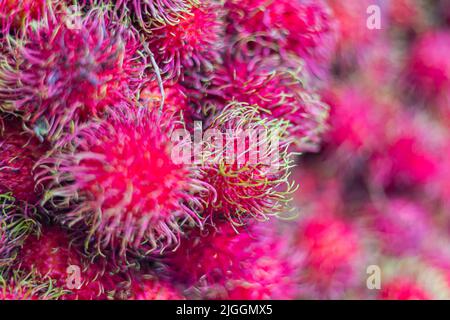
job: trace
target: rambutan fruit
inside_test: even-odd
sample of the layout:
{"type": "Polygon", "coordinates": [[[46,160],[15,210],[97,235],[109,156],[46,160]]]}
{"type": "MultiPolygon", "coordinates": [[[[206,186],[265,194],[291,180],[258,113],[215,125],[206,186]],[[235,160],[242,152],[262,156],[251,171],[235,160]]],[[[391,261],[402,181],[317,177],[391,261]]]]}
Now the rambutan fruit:
{"type": "Polygon", "coordinates": [[[202,1],[201,5],[194,7],[181,17],[179,22],[175,24],[168,24],[153,28],[147,39],[149,46],[155,57],[156,62],[160,67],[162,75],[169,79],[178,78],[183,78],[183,74],[187,69],[191,73],[205,71],[211,71],[215,63],[219,60],[221,43],[221,36],[222,24],[220,16],[220,6],[214,5],[212,1],[202,1]]]}
{"type": "Polygon", "coordinates": [[[55,287],[52,281],[45,281],[43,282],[38,280],[31,274],[26,275],[18,271],[11,272],[0,274],[0,301],[11,300],[56,300],[64,294],[63,290],[55,287]]]}
{"type": "Polygon", "coordinates": [[[205,137],[199,165],[201,172],[199,178],[207,185],[211,186],[216,192],[210,192],[203,197],[206,203],[204,215],[212,220],[225,218],[236,226],[245,224],[248,219],[267,220],[269,215],[276,215],[288,211],[291,194],[295,191],[295,183],[289,181],[290,171],[293,161],[293,157],[287,150],[289,146],[289,141],[286,137],[287,122],[275,119],[270,120],[261,118],[257,107],[240,104],[232,103],[213,119],[205,132],[212,133],[211,137],[205,137]]]}
{"type": "MultiPolygon", "coordinates": [[[[259,56],[251,57],[245,54],[227,58],[223,66],[219,67],[214,74],[208,93],[213,105],[218,108],[222,108],[231,101],[236,101],[258,106],[261,116],[268,119],[281,119],[289,122],[288,133],[293,139],[296,150],[303,152],[308,151],[316,151],[320,143],[322,134],[325,130],[325,125],[328,115],[328,106],[320,101],[319,97],[308,84],[304,70],[299,69],[293,70],[285,67],[274,57],[263,58],[259,56]]],[[[297,60],[296,68],[301,68],[301,62],[297,60]]]]}
{"type": "Polygon", "coordinates": [[[2,0],[0,3],[0,33],[5,36],[11,33],[11,31],[19,31],[27,26],[34,20],[40,20],[47,12],[51,11],[51,7],[56,4],[54,0],[2,0]]]}
{"type": "Polygon", "coordinates": [[[123,283],[123,285],[119,285],[117,298],[128,300],[142,300],[146,301],[161,300],[185,300],[185,297],[179,292],[177,288],[170,283],[159,279],[153,275],[141,273],[133,272],[128,281],[123,283]]]}
{"type": "Polygon", "coordinates": [[[226,0],[225,7],[228,11],[228,33],[236,34],[239,39],[261,34],[270,43],[275,44],[279,50],[296,54],[307,61],[309,66],[313,71],[329,63],[333,53],[336,33],[333,16],[326,2],[322,1],[298,0],[291,1],[287,0],[270,1],[260,0],[226,0]]]}
{"type": "Polygon", "coordinates": [[[19,201],[24,201],[34,205],[38,202],[40,194],[35,188],[35,184],[33,175],[36,162],[48,152],[48,146],[42,144],[34,137],[23,131],[20,121],[17,119],[8,117],[3,119],[2,123],[0,123],[0,194],[7,193],[11,193],[14,198],[19,201]]]}
{"type": "Polygon", "coordinates": [[[430,300],[431,298],[427,292],[415,282],[409,279],[401,278],[397,278],[386,284],[384,284],[382,289],[380,292],[379,298],[383,300],[430,300]]]}
{"type": "Polygon", "coordinates": [[[135,108],[111,115],[106,121],[92,123],[77,131],[63,142],[67,147],[39,163],[41,170],[37,177],[39,181],[47,186],[46,200],[64,213],[58,217],[62,223],[73,229],[90,229],[85,245],[99,252],[107,248],[117,250],[123,258],[129,251],[141,255],[152,253],[159,253],[167,249],[176,247],[182,222],[200,223],[201,201],[195,194],[201,191],[206,192],[203,182],[197,179],[195,171],[192,166],[179,162],[172,153],[175,144],[171,141],[173,124],[159,120],[158,110],[150,110],[143,108],[135,108]]]}
{"type": "Polygon", "coordinates": [[[287,257],[283,239],[275,235],[265,224],[263,228],[252,223],[248,230],[243,230],[239,234],[230,224],[222,223],[215,226],[208,225],[204,230],[193,230],[185,235],[177,251],[168,256],[167,261],[170,271],[174,273],[175,278],[187,284],[194,296],[200,292],[201,298],[216,299],[291,299],[295,297],[294,263],[292,257],[287,257]]]}
{"type": "Polygon", "coordinates": [[[116,0],[115,5],[116,9],[128,9],[136,18],[139,25],[145,32],[150,33],[154,27],[165,25],[177,25],[183,17],[194,7],[198,6],[200,4],[200,0],[116,0]]]}
{"type": "Polygon", "coordinates": [[[9,43],[8,51],[15,53],[3,58],[0,64],[0,109],[20,115],[29,129],[40,139],[56,140],[62,133],[70,131],[75,126],[92,118],[102,117],[104,113],[134,99],[140,88],[145,83],[144,74],[147,67],[145,59],[140,53],[141,45],[137,32],[110,18],[106,12],[99,8],[92,8],[84,15],[80,15],[74,25],[68,22],[66,14],[59,14],[52,17],[46,17],[42,20],[27,27],[25,31],[25,36],[9,43]]]}
{"type": "Polygon", "coordinates": [[[321,214],[307,218],[300,222],[300,226],[296,243],[297,249],[305,254],[304,266],[299,281],[301,290],[306,297],[323,298],[330,298],[335,299],[343,296],[349,288],[352,288],[359,279],[359,272],[358,267],[362,258],[362,245],[357,233],[352,225],[345,221],[329,214],[321,214]]]}
{"type": "Polygon", "coordinates": [[[437,95],[441,92],[450,90],[450,63],[444,54],[450,50],[450,32],[443,30],[425,32],[416,42],[411,51],[411,56],[409,64],[409,72],[411,81],[422,89],[420,92],[432,97],[437,95]]]}
{"type": "Polygon", "coordinates": [[[72,243],[68,233],[64,229],[53,226],[45,226],[35,234],[28,237],[24,243],[17,259],[17,267],[21,270],[32,273],[40,279],[53,281],[56,286],[63,289],[65,293],[60,299],[73,300],[94,300],[107,299],[114,289],[117,280],[115,275],[109,274],[101,264],[88,262],[83,256],[76,243],[72,243]],[[72,282],[72,276],[80,276],[76,282],[72,282]],[[72,273],[78,270],[78,274],[72,273]],[[69,285],[73,283],[73,287],[69,285]]]}
{"type": "Polygon", "coordinates": [[[142,105],[150,110],[159,110],[161,107],[161,103],[164,98],[164,104],[162,109],[162,115],[166,122],[173,118],[180,118],[187,121],[191,120],[191,115],[192,113],[185,88],[181,85],[175,82],[164,83],[163,87],[164,97],[162,96],[160,88],[158,84],[152,82],[145,86],[140,93],[140,101],[142,105]]]}
{"type": "Polygon", "coordinates": [[[431,224],[429,220],[429,214],[425,208],[416,202],[407,199],[399,198],[389,199],[385,206],[380,206],[371,220],[378,239],[381,241],[381,247],[385,253],[395,256],[410,254],[414,255],[418,254],[423,247],[430,232],[431,224]]]}

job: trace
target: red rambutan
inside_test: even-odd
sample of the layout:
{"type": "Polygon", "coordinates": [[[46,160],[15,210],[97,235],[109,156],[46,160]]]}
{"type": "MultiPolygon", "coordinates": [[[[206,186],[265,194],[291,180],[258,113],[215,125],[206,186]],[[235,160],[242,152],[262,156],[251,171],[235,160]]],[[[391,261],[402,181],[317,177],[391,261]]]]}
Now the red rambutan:
{"type": "Polygon", "coordinates": [[[216,227],[210,225],[204,230],[193,230],[182,240],[180,248],[168,258],[169,269],[173,272],[177,278],[191,286],[194,293],[199,291],[203,298],[216,299],[291,299],[295,297],[295,286],[293,281],[294,265],[292,257],[287,258],[283,240],[275,235],[269,228],[261,228],[253,224],[248,230],[237,233],[231,225],[222,223],[216,227]]]}
{"type": "Polygon", "coordinates": [[[56,2],[53,0],[3,0],[0,3],[0,31],[4,36],[8,35],[12,31],[17,31],[18,29],[22,29],[29,25],[31,21],[40,19],[51,10],[50,10],[55,3],[56,2]]]}
{"type": "Polygon", "coordinates": [[[139,109],[135,108],[111,115],[106,121],[89,124],[64,140],[66,147],[40,163],[41,172],[37,175],[40,182],[48,186],[46,197],[56,208],[66,211],[60,217],[62,222],[72,228],[90,228],[86,245],[93,244],[94,250],[102,250],[108,248],[118,249],[122,257],[129,251],[145,255],[151,252],[157,253],[176,246],[180,231],[180,222],[200,223],[197,211],[201,211],[202,203],[194,193],[205,190],[203,183],[196,178],[192,167],[179,163],[172,153],[174,145],[171,140],[172,124],[163,124],[158,116],[158,110],[139,109]]]}
{"type": "MultiPolygon", "coordinates": [[[[316,151],[321,141],[321,136],[325,129],[325,123],[328,116],[328,106],[321,102],[318,95],[308,85],[303,70],[292,70],[282,66],[275,57],[262,58],[258,56],[254,57],[228,57],[225,63],[214,74],[208,94],[212,100],[212,104],[216,107],[222,108],[232,100],[257,106],[262,117],[269,119],[281,119],[289,122],[288,133],[292,138],[298,151],[316,151]]],[[[300,68],[301,62],[297,60],[296,68],[300,68]]]]}
{"type": "Polygon", "coordinates": [[[323,1],[297,0],[292,1],[288,0],[267,1],[263,0],[226,0],[225,7],[228,11],[228,18],[229,22],[228,33],[237,34],[239,38],[251,37],[257,34],[267,38],[268,43],[274,43],[282,52],[286,51],[297,54],[308,62],[308,66],[314,71],[319,67],[325,65],[330,62],[334,50],[335,34],[335,28],[331,13],[327,4],[323,1]]]}
{"type": "Polygon", "coordinates": [[[444,30],[431,31],[424,34],[418,39],[411,51],[411,58],[409,68],[410,76],[413,82],[425,91],[429,95],[435,96],[441,92],[450,90],[450,62],[444,54],[450,50],[450,32],[444,30]]]}
{"type": "Polygon", "coordinates": [[[389,283],[383,285],[383,287],[379,294],[379,298],[383,300],[430,300],[431,298],[424,288],[420,287],[418,284],[411,280],[406,278],[399,278],[391,280],[389,283]]]}
{"type": "Polygon", "coordinates": [[[156,62],[159,66],[163,75],[168,78],[183,78],[183,74],[187,69],[191,73],[196,72],[212,70],[214,65],[219,59],[219,52],[221,44],[221,32],[220,7],[211,3],[210,1],[204,1],[201,5],[193,8],[181,17],[179,23],[165,25],[153,28],[147,39],[150,48],[155,56],[156,62]]]}
{"type": "Polygon", "coordinates": [[[139,53],[140,43],[138,34],[132,30],[109,18],[104,9],[94,8],[70,24],[67,15],[59,14],[53,17],[48,17],[27,27],[23,38],[10,42],[8,51],[15,53],[3,58],[0,64],[0,109],[21,115],[27,126],[41,139],[47,137],[51,140],[58,138],[62,132],[67,131],[79,123],[94,117],[100,117],[110,109],[116,108],[124,102],[134,99],[144,81],[144,75],[147,64],[139,53]]]}
{"type": "Polygon", "coordinates": [[[207,204],[205,215],[213,220],[217,218],[226,218],[235,225],[242,225],[251,217],[261,220],[267,220],[269,215],[275,215],[288,212],[291,193],[295,191],[295,183],[289,181],[290,171],[293,161],[291,154],[287,150],[290,144],[285,135],[288,123],[275,119],[269,120],[261,118],[258,109],[254,106],[233,103],[224,109],[212,122],[205,132],[214,134],[205,138],[200,161],[200,179],[216,191],[210,192],[204,198],[207,204]]]}
{"type": "Polygon", "coordinates": [[[83,257],[76,244],[72,243],[68,233],[64,230],[58,227],[44,227],[37,234],[29,236],[24,243],[17,259],[17,267],[27,272],[30,272],[40,279],[45,280],[49,279],[54,282],[56,286],[63,289],[66,293],[60,298],[70,300],[74,299],[81,300],[86,300],[107,299],[111,293],[115,288],[116,281],[113,275],[107,273],[103,267],[99,264],[89,262],[83,257]],[[80,277],[78,279],[72,278],[72,275],[80,277]],[[72,273],[72,271],[77,272],[79,274],[72,273]]]}
{"type": "Polygon", "coordinates": [[[297,248],[305,254],[304,268],[301,272],[300,284],[307,297],[322,298],[330,298],[334,299],[340,297],[358,281],[358,265],[362,256],[362,249],[360,241],[356,232],[350,224],[338,218],[328,215],[321,215],[308,218],[301,222],[297,240],[297,248]]]}

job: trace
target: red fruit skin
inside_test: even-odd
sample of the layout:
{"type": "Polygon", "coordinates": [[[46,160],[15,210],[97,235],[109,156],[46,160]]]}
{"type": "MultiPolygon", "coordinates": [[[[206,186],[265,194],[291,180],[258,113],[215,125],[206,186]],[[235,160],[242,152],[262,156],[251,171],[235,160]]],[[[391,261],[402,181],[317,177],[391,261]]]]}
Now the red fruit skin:
{"type": "Polygon", "coordinates": [[[0,194],[9,193],[17,200],[35,204],[39,201],[40,194],[35,188],[35,184],[33,174],[35,165],[40,158],[44,156],[48,149],[46,145],[41,143],[35,138],[23,131],[20,121],[12,118],[4,118],[0,123],[0,194]]]}
{"type": "Polygon", "coordinates": [[[31,26],[25,28],[25,41],[10,44],[7,49],[11,55],[6,55],[5,60],[0,69],[0,108],[20,115],[32,132],[41,139],[47,138],[51,141],[58,139],[62,133],[67,132],[73,127],[90,119],[102,117],[104,113],[134,99],[141,85],[146,83],[144,78],[147,62],[137,54],[142,49],[137,32],[112,21],[108,15],[99,9],[92,9],[72,25],[67,21],[68,17],[62,13],[46,18],[45,23],[40,23],[35,29],[31,26]]]}
{"type": "Polygon", "coordinates": [[[430,300],[431,298],[427,292],[417,284],[413,281],[409,279],[400,277],[392,280],[388,283],[384,284],[379,295],[379,299],[384,300],[430,300]]]}
{"type": "Polygon", "coordinates": [[[322,214],[307,219],[301,222],[297,242],[297,249],[305,254],[304,269],[300,278],[301,285],[304,289],[304,293],[306,297],[323,299],[324,298],[330,298],[334,299],[340,297],[358,281],[358,266],[362,257],[362,246],[356,232],[350,224],[336,217],[330,215],[322,214]]]}
{"type": "Polygon", "coordinates": [[[418,85],[421,89],[425,90],[426,94],[434,96],[440,92],[448,91],[450,87],[450,63],[444,54],[450,50],[450,32],[443,30],[425,32],[417,41],[411,51],[411,55],[409,67],[410,78],[414,84],[418,85]]]}
{"type": "Polygon", "coordinates": [[[63,222],[75,230],[90,228],[89,240],[95,250],[114,249],[123,257],[129,252],[146,255],[150,252],[157,253],[177,244],[180,231],[178,219],[186,218],[193,223],[200,223],[197,212],[201,212],[203,206],[194,191],[201,190],[207,193],[203,183],[195,178],[192,167],[179,162],[172,153],[173,145],[171,141],[172,124],[159,119],[158,110],[131,109],[110,116],[107,121],[91,124],[63,141],[67,148],[40,163],[39,182],[47,185],[49,198],[54,198],[54,203],[66,212],[61,218],[63,222]],[[53,169],[59,174],[54,175],[53,169]],[[48,166],[54,168],[48,171],[48,166]]]}
{"type": "Polygon", "coordinates": [[[54,1],[40,0],[4,0],[0,2],[0,32],[5,35],[8,34],[26,26],[33,20],[38,20],[42,17],[44,13],[48,13],[49,9],[48,4],[52,6],[54,5],[54,1]]]}
{"type": "Polygon", "coordinates": [[[103,300],[108,298],[108,291],[113,290],[117,280],[105,272],[103,267],[99,265],[89,263],[85,261],[75,245],[72,244],[66,232],[58,227],[44,227],[40,236],[31,235],[25,242],[17,260],[18,262],[18,267],[26,272],[31,272],[42,280],[49,279],[53,280],[57,286],[68,292],[60,298],[64,300],[103,300]],[[70,274],[68,268],[71,266],[75,266],[80,268],[80,288],[69,288],[70,274]]]}
{"type": "Polygon", "coordinates": [[[419,204],[406,198],[395,198],[389,200],[384,208],[376,211],[373,221],[373,226],[376,233],[377,237],[381,242],[381,246],[384,252],[393,256],[410,255],[415,255],[419,254],[431,230],[431,222],[429,219],[429,212],[419,204]]]}
{"type": "Polygon", "coordinates": [[[307,61],[311,70],[317,71],[330,62],[334,49],[336,31],[328,5],[323,1],[296,0],[292,1],[284,0],[272,1],[256,0],[226,0],[225,7],[228,11],[228,19],[229,23],[228,34],[237,34],[238,39],[256,35],[262,35],[267,38],[269,43],[274,43],[281,51],[294,53],[307,61]]]}
{"type": "Polygon", "coordinates": [[[169,282],[161,280],[154,276],[138,273],[140,274],[134,274],[126,285],[126,286],[123,290],[119,291],[119,298],[129,300],[140,300],[144,301],[163,300],[185,300],[185,297],[169,282]]]}
{"type": "Polygon", "coordinates": [[[187,235],[176,252],[168,257],[169,270],[174,274],[175,278],[193,287],[196,293],[199,288],[203,298],[212,299],[259,299],[291,299],[295,297],[296,293],[293,275],[295,271],[292,258],[284,255],[285,243],[279,238],[272,235],[266,228],[253,225],[237,234],[231,225],[222,222],[215,227],[209,225],[204,231],[194,230],[187,235]]]}
{"type": "Polygon", "coordinates": [[[261,116],[267,119],[280,119],[290,122],[288,132],[295,142],[295,150],[302,152],[313,152],[318,150],[328,115],[328,106],[320,100],[306,79],[303,73],[291,70],[283,66],[273,57],[264,58],[259,56],[253,57],[244,55],[238,56],[233,51],[234,57],[228,57],[223,65],[214,72],[210,88],[208,90],[208,94],[214,107],[220,110],[232,101],[236,101],[258,106],[261,111],[261,116]]]}
{"type": "Polygon", "coordinates": [[[183,15],[176,24],[169,24],[153,28],[151,34],[148,38],[149,47],[155,55],[156,62],[161,67],[161,71],[164,76],[169,79],[183,78],[183,74],[187,69],[190,72],[199,72],[203,70],[211,70],[213,66],[219,59],[221,44],[221,31],[223,27],[220,16],[220,6],[216,5],[209,1],[204,1],[200,6],[194,7],[183,15]]]}

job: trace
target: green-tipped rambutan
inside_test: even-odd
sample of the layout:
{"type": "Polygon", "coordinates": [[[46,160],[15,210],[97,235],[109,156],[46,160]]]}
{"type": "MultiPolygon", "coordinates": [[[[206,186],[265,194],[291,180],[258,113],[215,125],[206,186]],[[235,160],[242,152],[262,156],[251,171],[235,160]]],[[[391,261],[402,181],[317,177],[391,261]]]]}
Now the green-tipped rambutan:
{"type": "Polygon", "coordinates": [[[121,23],[113,19],[101,8],[95,8],[70,20],[67,14],[58,14],[52,17],[46,17],[29,25],[24,32],[24,37],[10,41],[6,51],[13,53],[2,58],[0,62],[0,109],[20,115],[29,129],[42,139],[47,136],[49,140],[55,140],[64,132],[71,130],[79,123],[94,117],[100,117],[110,109],[118,108],[121,104],[129,102],[139,91],[141,85],[145,83],[144,75],[147,65],[140,51],[141,47],[138,34],[121,23]]]}
{"type": "Polygon", "coordinates": [[[291,194],[295,188],[294,183],[290,183],[289,178],[293,159],[288,151],[289,141],[286,137],[288,123],[275,119],[269,120],[262,117],[257,107],[243,104],[232,103],[221,113],[213,119],[206,132],[213,134],[208,138],[204,138],[202,151],[201,168],[201,179],[208,185],[212,186],[216,192],[207,194],[206,201],[206,216],[213,218],[225,218],[237,225],[245,224],[246,220],[251,217],[261,220],[266,220],[268,216],[284,212],[288,209],[291,194]]]}

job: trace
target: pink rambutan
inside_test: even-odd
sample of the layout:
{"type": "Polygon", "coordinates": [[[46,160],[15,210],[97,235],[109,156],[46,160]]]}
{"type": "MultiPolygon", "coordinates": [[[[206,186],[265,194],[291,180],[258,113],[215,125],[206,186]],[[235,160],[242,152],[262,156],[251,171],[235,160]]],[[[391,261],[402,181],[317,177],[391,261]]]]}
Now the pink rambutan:
{"type": "Polygon", "coordinates": [[[348,154],[353,155],[361,153],[372,153],[380,148],[380,136],[382,136],[384,127],[384,118],[376,101],[370,96],[365,94],[361,88],[353,87],[340,88],[338,87],[325,93],[325,100],[330,106],[330,117],[329,115],[330,129],[326,136],[326,140],[332,148],[340,148],[345,150],[348,154]]]}
{"type": "Polygon", "coordinates": [[[118,293],[118,299],[151,301],[156,300],[185,300],[185,299],[175,286],[168,282],[161,280],[154,276],[145,274],[141,273],[136,273],[131,275],[131,279],[122,286],[119,286],[118,293]]]}
{"type": "Polygon", "coordinates": [[[214,4],[210,1],[203,1],[201,5],[194,7],[181,17],[179,22],[175,24],[168,24],[153,28],[147,39],[150,48],[154,54],[156,62],[159,66],[163,75],[168,79],[183,77],[183,73],[187,70],[191,73],[196,72],[212,70],[214,65],[219,59],[219,52],[221,44],[221,30],[220,7],[214,4]]]}
{"type": "Polygon", "coordinates": [[[19,29],[25,28],[32,20],[38,20],[48,12],[55,3],[54,1],[42,0],[2,0],[0,3],[0,33],[7,35],[12,31],[10,30],[16,31],[19,29]]]}
{"type": "MultiPolygon", "coordinates": [[[[293,138],[297,151],[315,151],[320,143],[322,134],[325,129],[325,123],[328,116],[328,106],[321,102],[319,97],[308,84],[304,72],[300,70],[292,70],[281,65],[275,57],[262,58],[258,56],[252,58],[243,56],[228,57],[225,62],[214,74],[208,94],[212,99],[211,103],[217,108],[222,108],[231,101],[236,101],[258,106],[262,117],[269,119],[281,119],[289,122],[288,133],[293,138]]],[[[301,62],[297,60],[299,64],[295,67],[300,68],[301,62]]]]}
{"type": "Polygon", "coordinates": [[[145,86],[140,93],[140,100],[142,105],[150,110],[160,110],[162,99],[164,98],[164,105],[162,109],[162,114],[166,122],[172,118],[181,118],[187,120],[191,120],[191,111],[186,91],[183,86],[175,82],[165,83],[163,84],[164,92],[164,96],[162,97],[160,88],[158,84],[152,82],[145,86]]]}
{"type": "Polygon", "coordinates": [[[289,181],[290,170],[293,160],[292,155],[288,152],[289,142],[286,138],[287,123],[276,119],[269,120],[261,118],[258,109],[254,106],[233,103],[227,107],[217,116],[213,120],[205,132],[214,132],[210,140],[205,139],[200,161],[200,179],[206,184],[212,187],[215,192],[209,192],[202,198],[206,201],[205,216],[213,220],[217,218],[225,218],[235,225],[244,225],[249,217],[261,220],[267,220],[269,215],[276,215],[288,211],[291,194],[295,191],[295,183],[289,181]]]}
{"type": "Polygon", "coordinates": [[[176,278],[191,286],[193,292],[199,292],[203,298],[214,299],[291,299],[295,297],[294,263],[292,257],[287,257],[283,240],[268,228],[262,228],[254,224],[238,234],[231,225],[222,223],[216,226],[208,225],[205,230],[193,230],[182,239],[180,248],[167,258],[170,270],[174,273],[176,278]]]}
{"type": "Polygon", "coordinates": [[[39,201],[39,192],[35,190],[35,185],[33,175],[35,165],[38,160],[45,155],[48,150],[46,145],[40,143],[37,139],[23,131],[19,120],[12,118],[4,118],[4,120],[0,125],[0,194],[10,192],[15,199],[21,201],[25,201],[34,204],[39,201]]]}
{"type": "Polygon", "coordinates": [[[423,247],[426,240],[429,235],[431,225],[428,212],[419,204],[407,199],[399,198],[389,199],[386,205],[381,207],[377,210],[372,220],[377,237],[381,242],[381,247],[387,253],[396,256],[408,254],[418,254],[423,247]]]}
{"type": "MultiPolygon", "coordinates": [[[[154,27],[165,25],[177,25],[184,16],[194,7],[198,6],[200,4],[200,0],[116,0],[115,5],[117,9],[124,8],[130,10],[131,12],[136,18],[139,25],[145,32],[150,33],[154,27]]],[[[104,2],[109,0],[101,0],[104,2]]]]}
{"type": "Polygon", "coordinates": [[[49,227],[45,226],[37,234],[29,236],[24,243],[17,259],[17,267],[26,272],[30,272],[40,279],[53,281],[57,287],[62,288],[66,293],[60,298],[70,300],[74,299],[79,300],[86,300],[107,299],[109,295],[115,288],[116,280],[113,280],[115,276],[107,273],[101,264],[91,263],[84,259],[76,244],[72,243],[68,233],[64,230],[58,227],[49,227]],[[72,281],[72,267],[78,268],[79,283],[72,281]],[[69,286],[73,282],[73,287],[69,286]]]}
{"type": "Polygon", "coordinates": [[[302,290],[307,297],[324,298],[334,298],[342,297],[346,290],[354,286],[359,274],[358,266],[362,258],[362,245],[357,233],[351,224],[339,218],[325,214],[321,214],[301,221],[297,241],[297,249],[305,254],[304,268],[301,272],[300,283],[302,290]]]}
{"type": "Polygon", "coordinates": [[[313,70],[330,62],[334,50],[335,32],[334,20],[327,4],[323,1],[297,0],[292,1],[286,0],[271,1],[259,0],[226,0],[225,7],[228,11],[228,33],[237,35],[239,39],[261,34],[270,43],[274,43],[281,52],[289,52],[294,53],[308,61],[308,65],[313,70]]]}
{"type": "Polygon", "coordinates": [[[158,116],[158,110],[135,108],[111,115],[106,121],[91,123],[67,137],[63,143],[66,147],[40,163],[39,181],[47,186],[46,198],[57,208],[65,212],[59,217],[62,222],[72,228],[91,228],[85,244],[99,251],[108,248],[117,249],[122,257],[129,251],[139,254],[146,255],[151,252],[157,253],[176,246],[179,237],[181,220],[200,223],[198,213],[202,207],[201,200],[196,197],[196,193],[200,191],[206,192],[202,182],[198,180],[192,167],[178,161],[172,153],[174,145],[171,140],[173,125],[169,123],[163,123],[158,116]]]}
{"type": "Polygon", "coordinates": [[[8,51],[15,53],[3,58],[0,64],[0,108],[6,111],[15,113],[21,116],[29,129],[42,139],[47,136],[51,140],[58,138],[62,132],[70,130],[79,123],[95,117],[100,117],[106,112],[134,99],[144,81],[144,72],[147,67],[145,60],[139,52],[141,46],[138,34],[120,23],[110,19],[104,10],[94,7],[84,15],[80,15],[74,23],[68,23],[67,16],[61,13],[53,17],[46,17],[41,21],[26,28],[24,37],[9,43],[8,51]]]}
{"type": "Polygon", "coordinates": [[[441,92],[450,90],[450,63],[445,54],[450,50],[450,32],[443,30],[437,30],[425,33],[418,39],[411,51],[411,58],[409,64],[409,71],[411,80],[428,94],[433,96],[437,95],[441,92]]]}
{"type": "Polygon", "coordinates": [[[382,290],[380,291],[379,298],[383,300],[430,300],[431,298],[429,294],[426,290],[416,283],[410,279],[404,278],[397,278],[386,284],[384,284],[382,290]]]}

